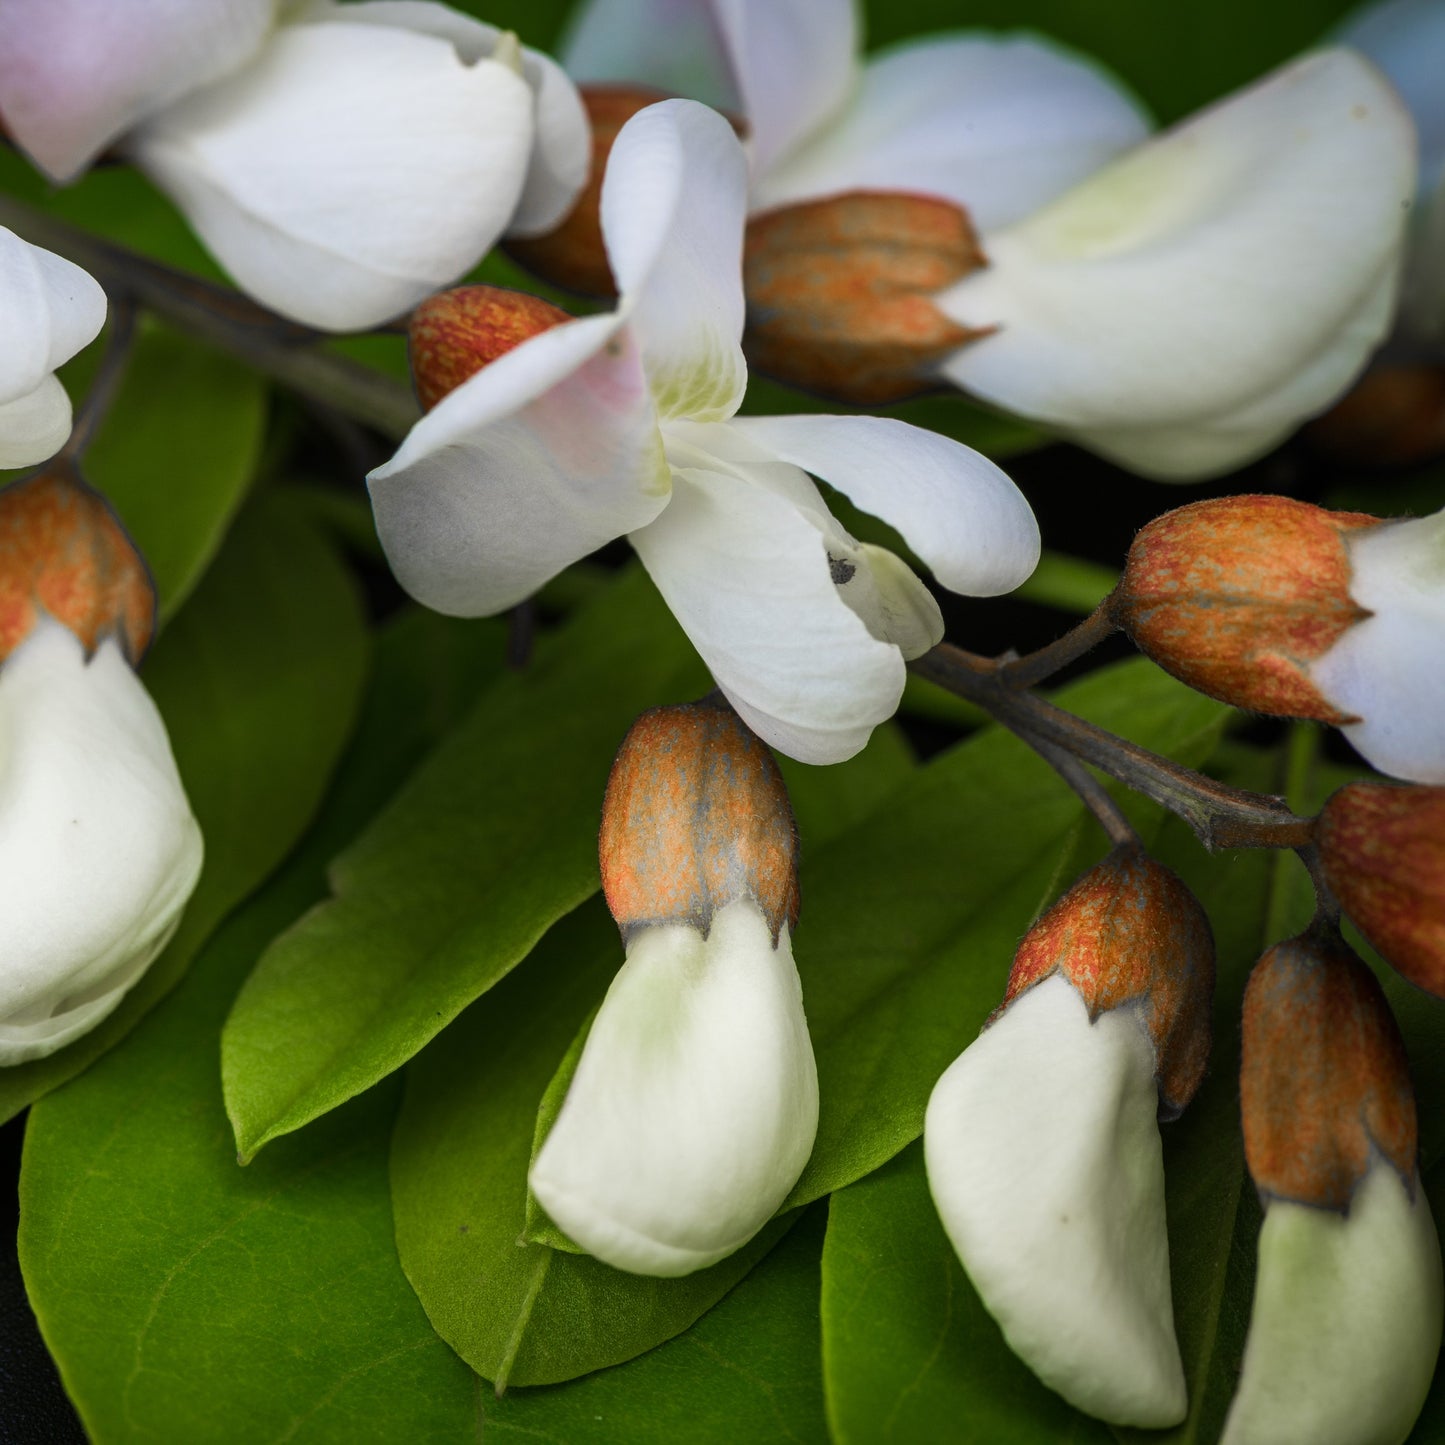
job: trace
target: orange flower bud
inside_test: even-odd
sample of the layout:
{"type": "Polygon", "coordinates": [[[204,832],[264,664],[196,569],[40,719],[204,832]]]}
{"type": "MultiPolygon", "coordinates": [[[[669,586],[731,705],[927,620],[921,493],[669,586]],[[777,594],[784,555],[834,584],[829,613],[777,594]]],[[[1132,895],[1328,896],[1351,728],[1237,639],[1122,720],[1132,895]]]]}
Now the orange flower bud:
{"type": "Polygon", "coordinates": [[[1264,1196],[1344,1212],[1375,1151],[1396,1169],[1408,1190],[1414,1187],[1417,1146],[1416,1112],[1402,1040],[1377,980],[1332,928],[1316,928],[1267,950],[1253,970],[1244,996],[1241,1098],[1247,1167],[1264,1196]]]}
{"type": "Polygon", "coordinates": [[[946,317],[934,303],[935,295],[986,263],[965,211],[939,198],[895,192],[853,192],[779,208],[751,219],[745,234],[744,271],[748,324],[744,345],[751,364],[779,380],[854,404],[879,406],[939,387],[936,367],[944,358],[990,329],[970,329],[946,317]]]}
{"type": "Polygon", "coordinates": [[[541,237],[509,240],[504,248],[512,258],[546,281],[579,294],[601,298],[615,298],[616,290],[601,233],[600,204],[602,181],[612,146],[623,125],[637,112],[666,98],[665,93],[640,86],[593,84],[578,88],[591,125],[592,141],[591,168],[587,182],[570,212],[557,229],[541,237]]]}
{"type": "Polygon", "coordinates": [[[1356,720],[1338,710],[1312,682],[1308,668],[1366,614],[1350,596],[1351,566],[1347,545],[1350,534],[1380,521],[1369,515],[1328,511],[1280,496],[1246,495],[1197,502],[1162,515],[1137,534],[1111,605],[1112,615],[1142,651],[1164,669],[1206,695],[1258,712],[1343,724],[1356,720]]]}
{"type": "Polygon", "coordinates": [[[696,703],[656,708],[641,715],[628,732],[614,763],[605,795],[599,849],[603,886],[608,905],[626,940],[638,929],[661,923],[686,923],[707,935],[714,914],[733,901],[752,898],[762,912],[776,940],[784,923],[795,927],[799,908],[796,830],[783,779],[770,752],[725,703],[706,700],[696,703]]]}
{"type": "Polygon", "coordinates": [[[1317,839],[1327,881],[1344,909],[1383,956],[1416,986],[1445,998],[1445,787],[1391,786],[1357,783],[1341,788],[1328,801],[1317,824],[1317,839]]]}
{"type": "Polygon", "coordinates": [[[147,567],[106,500],[68,469],[41,473],[0,489],[0,662],[25,639],[43,612],[69,628],[90,653],[108,636],[116,636],[133,666],[139,661],[154,634],[155,592],[147,567]]]}
{"type": "Polygon", "coordinates": [[[1154,1045],[1163,1117],[1176,1118],[1191,1100],[1205,1074],[1211,1038],[1210,1014],[1215,967],[1212,931],[1203,909],[1179,877],[1134,846],[1121,846],[1083,876],[1033,925],[1019,947],[1006,988],[1005,1007],[1033,985],[1058,972],[1068,979],[1086,1002],[1091,1020],[1112,1009],[1137,1002],[1142,1022],[1154,1045]]]}
{"type": "Polygon", "coordinates": [[[413,311],[407,328],[410,365],[418,400],[427,411],[482,368],[526,340],[572,318],[560,308],[527,293],[484,285],[451,289],[431,296],[413,311]]]}
{"type": "Polygon", "coordinates": [[[1306,428],[1306,436],[1314,447],[1332,459],[1349,464],[1372,466],[1396,466],[1420,464],[1445,453],[1445,367],[1426,365],[1382,366],[1368,371],[1342,400],[1306,428]]]}

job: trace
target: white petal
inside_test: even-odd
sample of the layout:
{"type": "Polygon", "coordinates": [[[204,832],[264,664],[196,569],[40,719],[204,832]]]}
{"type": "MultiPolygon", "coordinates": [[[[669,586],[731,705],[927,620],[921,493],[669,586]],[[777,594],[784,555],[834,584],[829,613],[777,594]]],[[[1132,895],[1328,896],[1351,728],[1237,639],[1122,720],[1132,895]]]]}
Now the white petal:
{"type": "Polygon", "coordinates": [[[930,1187],[945,1228],[988,1311],[997,1319],[1011,1348],[1048,1385],[1080,1409],[1115,1423],[1162,1428],[1185,1418],[1185,1384],[1173,1327],[1154,1050],[1134,1010],[1107,1011],[1091,1024],[1082,997],[1058,974],[1025,992],[945,1072],[930,1098],[925,1121],[925,1155],[930,1187]]]}
{"type": "Polygon", "coordinates": [[[0,669],[0,874],[7,882],[0,928],[0,1063],[10,1064],[45,1056],[87,1030],[113,1009],[165,944],[198,877],[202,851],[200,834],[184,794],[160,716],[114,642],[105,641],[87,664],[79,640],[60,624],[44,619],[0,669]]]}
{"type": "Polygon", "coordinates": [[[142,5],[111,0],[0,0],[0,106],[10,132],[23,149],[55,180],[69,180],[130,127],[187,93],[241,67],[258,52],[272,26],[276,0],[148,0],[142,5]]]}
{"type": "Polygon", "coordinates": [[[1436,1230],[1418,1176],[1412,1202],[1395,1168],[1377,1156],[1353,1195],[1348,1216],[1279,1199],[1268,1202],[1260,1237],[1254,1299],[1241,1376],[1223,1435],[1223,1445],[1402,1445],[1422,1407],[1434,1372],[1442,1334],[1442,1271],[1436,1230]]]}
{"type": "Polygon", "coordinates": [[[717,17],[709,0],[586,0],[575,10],[557,54],[569,74],[583,82],[627,83],[650,86],[665,93],[695,99],[719,110],[740,113],[741,101],[717,17]]]}
{"type": "Polygon", "coordinates": [[[766,742],[802,762],[840,762],[863,748],[873,728],[895,712],[905,680],[905,665],[896,642],[874,635],[886,622],[865,558],[827,513],[803,473],[774,462],[782,477],[765,475],[764,468],[726,469],[724,462],[678,468],[674,457],[674,494],[662,516],[629,538],[657,586],[733,707],[766,742]],[[867,589],[858,608],[848,604],[848,588],[867,589]]]}
{"type": "Polygon", "coordinates": [[[341,21],[287,25],[245,71],[187,98],[154,118],[127,143],[136,161],[168,192],[235,279],[265,304],[299,321],[333,330],[366,328],[393,316],[469,269],[500,234],[517,207],[533,146],[533,94],[526,81],[507,65],[488,59],[466,64],[449,41],[415,31],[341,21]]]}
{"type": "Polygon", "coordinates": [[[1419,783],[1445,784],[1445,595],[1445,511],[1426,518],[1384,524],[1355,535],[1350,542],[1352,598],[1373,615],[1349,628],[1311,668],[1311,679],[1337,708],[1363,720],[1342,729],[1355,747],[1379,770],[1419,783]]]}
{"type": "Polygon", "coordinates": [[[666,101],[639,112],[623,126],[612,148],[601,194],[601,223],[608,256],[624,309],[642,344],[648,374],[662,415],[707,421],[729,416],[738,409],[748,377],[740,345],[744,319],[741,254],[746,205],[746,167],[741,148],[730,126],[719,115],[692,101],[666,101]]]}
{"type": "Polygon", "coordinates": [[[730,425],[763,449],[810,472],[847,495],[858,506],[892,524],[949,590],[975,596],[989,596],[1013,590],[1034,571],[1040,552],[1039,528],[1027,501],[1003,471],[976,451],[941,435],[892,419],[858,416],[809,415],[738,418],[730,425]]]}
{"type": "Polygon", "coordinates": [[[0,316],[5,320],[0,332],[0,404],[33,393],[48,375],[94,339],[104,323],[107,305],[104,290],[87,272],[67,260],[31,244],[10,231],[0,227],[0,316]]]}
{"type": "MultiPolygon", "coordinates": [[[[1025,221],[983,238],[991,263],[940,297],[941,309],[972,326],[999,326],[999,332],[959,350],[944,367],[951,380],[988,401],[1093,439],[1106,431],[1228,431],[1232,420],[1306,371],[1315,385],[1295,391],[1280,425],[1287,427],[1326,405],[1379,339],[1380,302],[1398,268],[1402,228],[1413,187],[1413,144],[1408,117],[1390,88],[1368,62],[1344,50],[1310,56],[1132,152],[1025,221]]],[[[1248,433],[1244,455],[1258,448],[1258,436],[1248,433]]]]}
{"type": "Polygon", "coordinates": [[[764,209],[810,198],[861,189],[906,190],[942,196],[965,208],[976,228],[993,229],[1023,218],[1146,137],[1150,127],[1137,102],[1097,64],[1033,35],[961,34],[916,40],[870,59],[858,90],[845,112],[780,164],[756,179],[753,208],[764,209]]]}
{"type": "Polygon", "coordinates": [[[0,404],[0,469],[18,468],[34,465],[51,457],[64,445],[70,434],[72,422],[72,410],[68,394],[58,379],[52,374],[46,376],[33,391],[0,404]]]}
{"type": "Polygon", "coordinates": [[[414,427],[394,458],[367,478],[379,534],[397,580],[423,604],[452,615],[486,615],[516,604],[564,567],[656,516],[668,499],[668,473],[638,348],[617,316],[605,315],[564,323],[529,340],[495,360],[447,396],[414,427]]]}
{"type": "Polygon", "coordinates": [[[637,932],[589,1035],[562,1109],[531,1170],[531,1188],[554,1221],[574,1241],[616,1268],[657,1277],[682,1275],[715,1263],[741,1247],[772,1217],[798,1178],[813,1147],[818,1109],[816,1069],[786,927],[775,949],[763,915],[751,901],[740,901],[716,913],[708,939],[688,925],[668,924],[637,932]]]}

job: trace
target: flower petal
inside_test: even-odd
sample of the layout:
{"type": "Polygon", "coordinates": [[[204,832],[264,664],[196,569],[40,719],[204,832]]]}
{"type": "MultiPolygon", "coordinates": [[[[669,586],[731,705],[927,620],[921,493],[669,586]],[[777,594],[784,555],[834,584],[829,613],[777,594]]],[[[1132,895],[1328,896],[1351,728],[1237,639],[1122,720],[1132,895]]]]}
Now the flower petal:
{"type": "Polygon", "coordinates": [[[941,196],[964,208],[977,229],[993,229],[1023,218],[1146,137],[1150,127],[1137,101],[1099,65],[1033,35],[961,34],[917,40],[871,58],[848,109],[808,142],[758,178],[754,188],[755,211],[851,190],[906,190],[941,196]]]}
{"type": "Polygon", "coordinates": [[[34,465],[47,459],[60,450],[70,435],[72,424],[72,409],[68,394],[58,378],[49,373],[33,391],[0,403],[0,470],[34,465]]]}
{"type": "Polygon", "coordinates": [[[127,144],[137,161],[172,197],[239,283],[266,304],[297,320],[334,330],[367,328],[405,309],[472,266],[508,224],[520,196],[533,146],[533,91],[510,66],[489,59],[466,65],[451,43],[432,35],[389,27],[324,20],[282,27],[259,57],[242,72],[183,100],[148,122],[127,144]]]}
{"type": "Polygon", "coordinates": [[[740,343],[744,320],[741,256],[746,203],[746,167],[741,148],[729,125],[714,112],[692,101],[667,101],[642,110],[623,126],[612,148],[601,194],[601,219],[606,248],[624,310],[641,342],[649,377],[661,414],[707,421],[729,416],[738,409],[748,377],[740,343]]]}
{"type": "Polygon", "coordinates": [[[1350,628],[1310,668],[1310,678],[1336,708],[1362,720],[1342,727],[1345,735],[1373,766],[1395,776],[1419,783],[1445,785],[1445,567],[1445,511],[1426,518],[1388,523],[1356,533],[1350,540],[1351,596],[1370,615],[1350,628]]]}
{"type": "Polygon", "coordinates": [[[760,469],[724,470],[724,462],[678,468],[674,457],[674,494],[662,516],[629,538],[657,586],[735,709],[766,742],[802,762],[840,762],[863,748],[873,728],[896,710],[906,676],[898,645],[873,633],[886,622],[864,559],[836,523],[827,526],[821,500],[802,473],[775,463],[777,472],[792,473],[791,482],[763,475],[760,469]],[[858,609],[848,604],[848,588],[869,589],[858,609]],[[812,492],[812,506],[801,505],[789,491],[812,492]]]}
{"type": "MultiPolygon", "coordinates": [[[[1104,433],[1202,428],[1217,435],[1303,372],[1313,385],[1295,388],[1273,435],[1325,406],[1382,335],[1380,298],[1394,282],[1413,179],[1413,144],[1407,116],[1393,92],[1369,63],[1345,50],[1309,56],[1134,151],[1017,226],[984,237],[991,264],[942,295],[939,306],[963,324],[1001,328],[955,353],[943,368],[954,382],[991,402],[1095,440],[1104,433]]],[[[1248,431],[1244,456],[1260,447],[1257,431],[1248,431]]]]}
{"type": "Polygon", "coordinates": [[[855,504],[893,525],[948,589],[973,596],[990,596],[1013,590],[1033,572],[1041,552],[1038,525],[1025,497],[1000,468],[976,451],[938,434],[892,419],[862,416],[807,415],[737,418],[729,425],[762,449],[812,473],[848,496],[855,504]]]}
{"type": "Polygon", "coordinates": [[[427,606],[456,616],[488,615],[514,605],[572,562],[655,517],[668,500],[668,473],[638,348],[619,318],[607,314],[561,324],[508,351],[448,395],[415,426],[393,459],[368,477],[378,530],[393,571],[406,590],[427,606]]]}
{"type": "Polygon", "coordinates": [[[104,323],[107,306],[104,290],[87,272],[65,259],[33,245],[0,226],[0,314],[5,320],[0,336],[0,404],[33,393],[46,377],[96,337],[104,323]]]}
{"type": "Polygon", "coordinates": [[[0,731],[7,743],[0,760],[0,874],[6,878],[6,906],[0,920],[0,1065],[44,1057],[94,1025],[113,1009],[166,943],[199,874],[202,848],[159,714],[114,641],[107,640],[88,662],[76,636],[46,618],[0,668],[0,731]]]}
{"type": "Polygon", "coordinates": [[[800,1174],[813,1147],[818,1111],[816,1070],[786,925],[775,949],[769,925],[753,902],[740,900],[716,913],[707,939],[690,925],[667,924],[640,929],[590,1031],[564,1105],[531,1170],[531,1188],[550,1216],[574,1241],[616,1268],[654,1276],[679,1276],[715,1263],[745,1244],[778,1209],[800,1174]]]}
{"type": "Polygon", "coordinates": [[[0,0],[0,107],[12,137],[56,181],[69,180],[133,125],[189,92],[241,67],[259,51],[273,23],[276,0],[149,0],[143,5],[118,5],[112,0],[0,0]]]}
{"type": "Polygon", "coordinates": [[[1081,1409],[1117,1424],[1163,1428],[1185,1418],[1185,1385],[1173,1325],[1154,1048],[1136,1012],[1127,1006],[1107,1011],[1092,1023],[1081,995],[1057,974],[1027,990],[944,1072],[929,1101],[925,1124],[925,1155],[930,1186],[943,1224],[973,1283],[1016,1354],[1048,1385],[1081,1409]]]}
{"type": "Polygon", "coordinates": [[[1413,1182],[1413,1199],[1393,1166],[1377,1156],[1353,1195],[1347,1215],[1279,1199],[1268,1201],[1260,1237],[1254,1299],[1241,1374],[1222,1438],[1223,1445],[1254,1445],[1258,1442],[1307,1440],[1316,1445],[1404,1441],[1423,1405],[1439,1354],[1442,1330],[1442,1267],[1437,1234],[1418,1174],[1413,1182]]]}

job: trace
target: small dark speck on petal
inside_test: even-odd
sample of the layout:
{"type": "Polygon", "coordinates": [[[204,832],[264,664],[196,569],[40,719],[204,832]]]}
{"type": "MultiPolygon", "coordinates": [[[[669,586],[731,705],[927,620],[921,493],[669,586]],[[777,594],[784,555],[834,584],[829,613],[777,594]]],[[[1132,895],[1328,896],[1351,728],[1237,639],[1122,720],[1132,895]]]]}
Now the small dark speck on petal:
{"type": "Polygon", "coordinates": [[[856,568],[854,564],[843,558],[836,557],[829,553],[828,558],[831,579],[835,585],[844,585],[855,575],[856,568]]]}

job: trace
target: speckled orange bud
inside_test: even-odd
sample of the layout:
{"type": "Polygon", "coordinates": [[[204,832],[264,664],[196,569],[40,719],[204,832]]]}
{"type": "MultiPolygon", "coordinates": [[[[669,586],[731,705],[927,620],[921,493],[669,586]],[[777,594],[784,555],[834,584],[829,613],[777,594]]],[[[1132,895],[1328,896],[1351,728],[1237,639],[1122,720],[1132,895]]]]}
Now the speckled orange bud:
{"type": "Polygon", "coordinates": [[[1379,952],[1414,985],[1445,998],[1445,787],[1395,786],[1356,783],[1340,789],[1328,801],[1317,823],[1317,839],[1327,881],[1344,909],[1379,952]]]}
{"type": "Polygon", "coordinates": [[[640,86],[593,84],[578,87],[591,126],[592,148],[589,178],[573,207],[557,229],[541,237],[507,240],[504,248],[511,257],[545,281],[580,294],[601,298],[615,298],[616,288],[603,242],[600,219],[600,202],[602,183],[611,149],[622,126],[637,112],[668,97],[665,93],[640,86]]]}
{"type": "Polygon", "coordinates": [[[1211,1039],[1210,1014],[1216,968],[1212,932],[1202,907],[1178,877],[1135,846],[1120,845],[1101,863],[1086,872],[1031,928],[1018,949],[1006,989],[1005,1006],[1029,988],[1057,972],[1067,978],[1085,1000],[1091,1020],[1118,1006],[1135,1004],[1155,1046],[1161,1117],[1176,1118],[1191,1100],[1205,1075],[1211,1039]]]}
{"type": "Polygon", "coordinates": [[[1353,465],[1384,466],[1417,465],[1445,454],[1445,367],[1426,365],[1392,365],[1370,369],[1341,401],[1305,429],[1305,436],[1314,448],[1335,461],[1353,465]]]}
{"type": "Polygon", "coordinates": [[[1138,533],[1110,607],[1113,618],[1155,663],[1202,693],[1251,711],[1339,724],[1356,721],[1333,706],[1310,681],[1309,666],[1366,614],[1350,597],[1351,566],[1347,544],[1350,535],[1381,520],[1364,514],[1333,512],[1276,495],[1245,495],[1197,502],[1162,515],[1138,533]]]}
{"type": "Polygon", "coordinates": [[[957,349],[989,332],[967,328],[948,318],[933,304],[935,295],[986,263],[965,211],[940,198],[896,192],[853,192],[783,207],[750,219],[745,235],[744,262],[747,320],[744,347],[751,365],[781,381],[854,404],[881,405],[938,388],[937,364],[957,349]]]}
{"type": "Polygon", "coordinates": [[[70,629],[91,652],[108,636],[116,636],[133,666],[149,646],[155,623],[155,592],[146,564],[104,498],[67,469],[43,472],[0,489],[0,662],[26,638],[43,611],[70,629]]]}
{"type": "Polygon", "coordinates": [[[414,384],[420,404],[427,410],[481,369],[527,339],[573,318],[559,308],[531,294],[480,284],[437,293],[420,304],[411,315],[408,328],[409,359],[414,384]]]}
{"type": "Polygon", "coordinates": [[[786,789],[773,755],[724,702],[707,701],[653,709],[639,716],[623,742],[613,766],[605,795],[599,850],[604,893],[625,940],[638,928],[661,923],[687,923],[707,934],[714,913],[733,901],[750,898],[758,904],[776,939],[783,925],[796,926],[799,904],[796,831],[786,789]]]}
{"type": "Polygon", "coordinates": [[[1416,1111],[1401,1037],[1377,980],[1331,926],[1318,926],[1265,952],[1251,974],[1244,998],[1241,1102],[1247,1166],[1262,1196],[1345,1211],[1376,1150],[1396,1168],[1408,1189],[1413,1190],[1417,1149],[1416,1111]]]}

